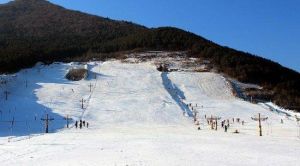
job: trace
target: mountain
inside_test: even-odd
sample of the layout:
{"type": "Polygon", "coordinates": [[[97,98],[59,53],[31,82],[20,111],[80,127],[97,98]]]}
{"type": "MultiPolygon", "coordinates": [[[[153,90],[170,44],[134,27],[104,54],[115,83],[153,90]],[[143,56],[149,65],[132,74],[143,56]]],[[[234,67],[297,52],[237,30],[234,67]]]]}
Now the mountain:
{"type": "Polygon", "coordinates": [[[171,50],[169,51],[181,50],[188,51],[189,56],[202,59],[210,60],[216,70],[240,81],[250,83],[258,84],[272,94],[268,97],[275,103],[290,109],[300,110],[300,74],[271,61],[260,57],[219,45],[192,33],[179,29],[171,27],[150,28],[125,21],[117,21],[76,11],[68,10],[44,0],[16,0],[0,6],[0,73],[14,72],[20,69],[33,66],[36,62],[40,61],[50,63],[54,61],[71,61],[78,57],[85,60],[89,60],[93,58],[102,59],[115,57],[117,52],[139,50],[171,50]]]}
{"type": "Polygon", "coordinates": [[[2,59],[1,64],[1,70],[11,70],[34,64],[37,59],[41,60],[57,58],[61,58],[61,56],[67,56],[75,54],[81,54],[94,45],[100,43],[146,30],[145,27],[122,21],[114,21],[105,18],[84,14],[80,12],[72,11],[67,10],[59,6],[54,5],[44,0],[17,0],[0,6],[0,31],[1,57],[5,56],[5,60],[2,59]],[[21,59],[22,63],[17,65],[9,65],[20,62],[21,59]]]}

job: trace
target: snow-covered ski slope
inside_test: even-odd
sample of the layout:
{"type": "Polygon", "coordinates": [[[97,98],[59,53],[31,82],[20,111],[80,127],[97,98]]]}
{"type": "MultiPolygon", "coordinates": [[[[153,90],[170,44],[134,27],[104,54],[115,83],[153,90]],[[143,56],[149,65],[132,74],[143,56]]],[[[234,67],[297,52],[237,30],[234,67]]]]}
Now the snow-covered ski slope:
{"type": "Polygon", "coordinates": [[[47,66],[38,64],[34,68],[22,70],[13,76],[4,76],[8,84],[1,84],[0,97],[1,120],[0,127],[0,165],[26,165],[31,166],[64,165],[113,165],[128,166],[176,165],[180,166],[187,165],[228,165],[232,166],[239,165],[287,165],[296,166],[300,164],[300,141],[297,124],[294,118],[273,112],[267,106],[248,103],[236,98],[232,94],[230,86],[224,77],[216,73],[182,72],[163,73],[156,70],[156,66],[152,62],[136,63],[122,63],[118,61],[109,61],[105,62],[88,62],[89,75],[88,79],[75,82],[69,81],[64,78],[69,69],[79,65],[72,63],[67,64],[57,63],[47,66]],[[212,130],[204,117],[219,116],[224,120],[229,119],[231,124],[226,134],[219,124],[218,131],[212,130]],[[258,123],[250,119],[259,113],[269,119],[262,123],[264,137],[258,137],[258,123]],[[89,128],[78,129],[74,128],[74,120],[84,119],[91,124],[89,128]],[[45,122],[40,119],[45,117],[47,113],[53,120],[49,123],[50,134],[43,134],[45,122]],[[193,120],[193,110],[199,112],[197,116],[202,130],[198,130],[193,120]],[[65,116],[73,118],[70,129],[64,128],[66,124],[65,116]],[[246,124],[233,123],[232,118],[240,118],[246,124]],[[5,91],[10,92],[6,101],[5,91]],[[232,133],[237,129],[241,132],[238,134],[232,133]],[[191,103],[193,107],[186,106],[191,103]]]}

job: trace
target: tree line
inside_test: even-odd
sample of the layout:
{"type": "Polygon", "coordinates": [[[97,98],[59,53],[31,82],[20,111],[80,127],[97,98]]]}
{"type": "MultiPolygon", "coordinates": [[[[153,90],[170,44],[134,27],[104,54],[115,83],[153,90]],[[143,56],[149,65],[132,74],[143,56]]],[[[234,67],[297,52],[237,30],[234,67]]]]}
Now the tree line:
{"type": "Polygon", "coordinates": [[[70,61],[86,61],[94,59],[105,60],[111,58],[124,58],[119,52],[143,50],[179,51],[188,51],[190,57],[205,59],[210,60],[217,71],[244,82],[258,84],[273,94],[270,99],[277,104],[286,108],[294,109],[298,106],[297,110],[300,111],[300,74],[297,72],[282,66],[276,63],[258,56],[218,45],[206,39],[192,33],[179,29],[171,27],[149,28],[126,21],[116,21],[106,18],[90,15],[75,11],[68,10],[45,1],[38,1],[34,0],[30,1],[21,0],[11,2],[6,5],[0,5],[0,73],[16,72],[20,69],[33,66],[36,62],[40,61],[48,64],[57,61],[69,62],[70,61]]]}

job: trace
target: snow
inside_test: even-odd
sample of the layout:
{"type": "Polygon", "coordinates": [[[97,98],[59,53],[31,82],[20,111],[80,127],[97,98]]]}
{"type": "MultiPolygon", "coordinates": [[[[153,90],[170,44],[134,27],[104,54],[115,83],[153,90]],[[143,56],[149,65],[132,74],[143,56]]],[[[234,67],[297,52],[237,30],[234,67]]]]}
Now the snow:
{"type": "Polygon", "coordinates": [[[279,114],[282,114],[288,117],[288,118],[292,118],[299,117],[300,119],[300,113],[297,113],[291,110],[287,110],[276,105],[273,103],[269,102],[267,103],[259,103],[266,106],[268,106],[266,107],[270,109],[270,110],[275,112],[279,114]]]}
{"type": "MultiPolygon", "coordinates": [[[[299,131],[296,120],[283,114],[272,111],[265,104],[252,104],[241,100],[233,96],[227,79],[216,73],[203,72],[199,73],[186,71],[180,72],[162,73],[156,70],[154,61],[139,63],[122,63],[118,61],[108,61],[106,62],[91,62],[86,65],[89,70],[89,75],[87,79],[76,82],[69,81],[64,78],[69,69],[74,68],[83,64],[71,63],[67,64],[57,63],[47,66],[38,63],[34,68],[23,70],[10,77],[8,83],[0,85],[0,108],[1,112],[0,135],[0,158],[1,166],[10,165],[46,166],[51,165],[110,165],[134,166],[155,165],[202,165],[206,166],[215,165],[228,165],[232,166],[247,165],[289,165],[294,166],[299,165],[300,144],[299,131]],[[228,119],[231,121],[229,132],[225,133],[219,125],[219,131],[211,130],[205,119],[205,116],[218,116],[224,120],[228,119]],[[259,113],[269,118],[262,123],[263,129],[263,137],[258,136],[258,122],[251,120],[259,113]],[[55,119],[50,122],[50,134],[43,134],[45,123],[39,119],[44,118],[46,114],[55,119]],[[73,125],[75,120],[83,119],[90,123],[90,128],[76,129],[73,125]],[[193,120],[193,110],[198,112],[201,130],[197,130],[193,120]],[[63,118],[67,115],[73,119],[70,129],[65,128],[66,122],[63,118]],[[239,118],[245,122],[245,126],[238,122],[232,123],[232,118],[239,118]],[[8,100],[5,100],[4,91],[9,91],[8,100]],[[237,129],[241,132],[238,134],[232,133],[237,129]],[[193,108],[186,106],[191,103],[193,108]],[[14,118],[13,128],[11,122],[14,118]],[[83,110],[81,103],[83,98],[83,110]]],[[[268,105],[276,107],[270,103],[268,105]]]]}
{"type": "Polygon", "coordinates": [[[234,84],[242,89],[257,89],[261,90],[264,88],[255,84],[243,83],[231,78],[229,80],[234,84]]]}

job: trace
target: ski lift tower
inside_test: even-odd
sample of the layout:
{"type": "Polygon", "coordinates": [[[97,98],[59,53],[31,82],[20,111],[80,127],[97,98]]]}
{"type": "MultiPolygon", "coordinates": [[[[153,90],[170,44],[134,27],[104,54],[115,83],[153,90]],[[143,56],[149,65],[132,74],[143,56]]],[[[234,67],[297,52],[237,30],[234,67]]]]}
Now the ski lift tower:
{"type": "Polygon", "coordinates": [[[265,121],[269,118],[262,115],[259,113],[258,116],[251,117],[252,120],[260,122],[259,123],[259,136],[262,136],[262,128],[261,121],[265,121]]]}
{"type": "Polygon", "coordinates": [[[205,118],[209,121],[210,121],[212,131],[213,129],[217,130],[218,126],[218,120],[222,119],[220,118],[222,117],[216,116],[211,115],[211,117],[205,118]],[[215,124],[215,129],[214,126],[214,122],[215,124]]]}

